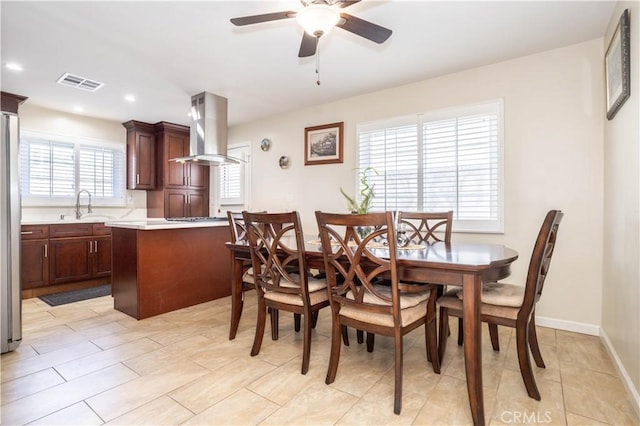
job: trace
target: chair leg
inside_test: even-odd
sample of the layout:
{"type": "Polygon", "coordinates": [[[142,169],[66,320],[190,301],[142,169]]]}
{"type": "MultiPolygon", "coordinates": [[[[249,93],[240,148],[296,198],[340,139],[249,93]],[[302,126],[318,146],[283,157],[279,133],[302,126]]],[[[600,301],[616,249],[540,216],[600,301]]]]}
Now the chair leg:
{"type": "Polygon", "coordinates": [[[301,327],[301,315],[296,313],[294,313],[294,328],[295,332],[299,332],[301,327]]]}
{"type": "Polygon", "coordinates": [[[325,381],[326,384],[330,384],[334,382],[337,372],[340,354],[341,346],[341,330],[347,329],[339,323],[339,318],[332,313],[332,329],[331,350],[329,364],[327,374],[325,381]]]}
{"type": "Polygon", "coordinates": [[[348,328],[347,327],[343,325],[341,328],[343,342],[345,346],[349,346],[348,328]]]}
{"type": "Polygon", "coordinates": [[[278,340],[279,336],[279,312],[277,309],[269,308],[270,315],[271,321],[271,328],[272,340],[278,340]]]}
{"type": "Polygon", "coordinates": [[[375,338],[375,334],[367,332],[366,338],[366,342],[367,352],[372,353],[374,348],[375,338]]]}
{"type": "Polygon", "coordinates": [[[253,346],[251,352],[251,356],[255,356],[259,353],[261,346],[264,334],[266,319],[266,308],[263,296],[258,295],[258,313],[257,318],[256,329],[253,346]]]}
{"type": "Polygon", "coordinates": [[[432,292],[427,310],[427,316],[425,326],[425,338],[426,342],[427,358],[432,364],[433,369],[436,374],[440,374],[440,358],[438,353],[437,340],[437,335],[436,306],[435,292],[432,292]]]}
{"type": "Polygon", "coordinates": [[[490,338],[493,350],[497,352],[500,350],[499,343],[498,327],[497,324],[489,323],[488,324],[490,338]]]}
{"type": "Polygon", "coordinates": [[[519,365],[522,377],[529,396],[534,399],[540,401],[541,397],[535,381],[529,355],[528,334],[528,330],[526,325],[521,326],[518,324],[516,328],[516,342],[519,365]]]}
{"type": "Polygon", "coordinates": [[[462,346],[464,341],[463,326],[463,319],[460,317],[458,320],[458,346],[462,346]]]}
{"type": "Polygon", "coordinates": [[[311,326],[314,330],[315,329],[317,324],[319,313],[319,311],[313,311],[311,315],[311,326]]]}
{"type": "Polygon", "coordinates": [[[529,346],[531,350],[534,359],[537,366],[541,368],[545,368],[546,367],[542,357],[538,343],[535,322],[535,313],[533,313],[529,325],[529,346]]]}
{"type": "Polygon", "coordinates": [[[356,330],[357,339],[357,343],[360,344],[362,344],[364,341],[364,335],[362,330],[356,330]]]}
{"type": "Polygon", "coordinates": [[[310,358],[311,334],[311,323],[312,323],[311,319],[312,313],[310,312],[304,314],[304,328],[303,347],[302,374],[306,374],[309,370],[310,358]]]}
{"type": "Polygon", "coordinates": [[[448,311],[445,307],[441,307],[439,311],[439,321],[440,319],[439,329],[438,352],[439,362],[442,363],[444,355],[446,348],[449,328],[448,311]]]}
{"type": "Polygon", "coordinates": [[[394,346],[395,352],[395,380],[394,403],[394,413],[399,415],[401,411],[402,399],[402,393],[403,371],[403,339],[401,334],[397,333],[394,337],[395,342],[394,346]]]}

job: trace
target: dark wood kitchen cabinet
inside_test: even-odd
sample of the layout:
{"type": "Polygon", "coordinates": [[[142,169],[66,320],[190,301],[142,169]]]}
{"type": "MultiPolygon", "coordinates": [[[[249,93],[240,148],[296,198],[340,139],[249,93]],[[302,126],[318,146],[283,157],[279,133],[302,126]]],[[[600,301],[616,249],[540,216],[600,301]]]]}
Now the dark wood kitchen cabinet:
{"type": "Polygon", "coordinates": [[[127,189],[144,190],[156,189],[156,151],[155,130],[153,125],[133,120],[123,123],[123,125],[127,130],[127,189]]]}
{"type": "Polygon", "coordinates": [[[174,158],[182,157],[190,155],[189,144],[189,127],[165,122],[155,123],[156,135],[156,170],[158,178],[158,184],[155,190],[147,191],[147,217],[192,217],[209,215],[209,167],[190,163],[178,163],[170,160],[174,158]]]}
{"type": "Polygon", "coordinates": [[[180,163],[170,160],[174,158],[184,157],[190,155],[190,149],[189,145],[190,137],[190,128],[188,127],[165,122],[155,123],[157,134],[156,142],[159,152],[157,158],[157,171],[163,170],[163,177],[162,186],[165,188],[178,189],[207,190],[209,181],[209,167],[190,163],[180,163]]]}
{"type": "Polygon", "coordinates": [[[199,217],[208,215],[208,200],[202,191],[176,190],[166,190],[164,195],[165,203],[165,217],[199,217]]]}
{"type": "Polygon", "coordinates": [[[23,289],[28,289],[47,286],[49,283],[49,253],[48,226],[44,225],[24,225],[21,230],[21,280],[23,289]]]}
{"type": "Polygon", "coordinates": [[[50,225],[50,284],[58,284],[110,276],[111,270],[111,242],[110,229],[102,224],[92,223],[81,224],[50,225]]]}
{"type": "Polygon", "coordinates": [[[23,225],[21,231],[21,277],[23,293],[23,298],[55,291],[43,291],[44,287],[60,291],[108,283],[111,276],[111,228],[107,227],[102,223],[76,223],[74,224],[23,225]],[[72,284],[74,288],[67,288],[72,284]],[[32,294],[28,292],[37,292],[32,294]]]}

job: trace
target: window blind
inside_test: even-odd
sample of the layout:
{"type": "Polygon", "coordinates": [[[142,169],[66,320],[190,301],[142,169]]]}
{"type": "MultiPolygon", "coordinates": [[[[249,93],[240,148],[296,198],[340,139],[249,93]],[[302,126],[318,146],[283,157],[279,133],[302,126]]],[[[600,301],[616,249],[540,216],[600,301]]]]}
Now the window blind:
{"type": "Polygon", "coordinates": [[[502,143],[501,139],[502,101],[495,101],[482,104],[427,113],[358,126],[358,167],[361,171],[369,166],[378,173],[369,173],[369,182],[374,184],[375,197],[371,208],[376,211],[397,210],[420,211],[454,211],[454,227],[457,231],[502,232],[502,143]]]}
{"type": "Polygon", "coordinates": [[[124,205],[125,177],[124,145],[96,143],[92,144],[75,141],[66,142],[40,136],[34,136],[25,131],[21,140],[20,160],[21,188],[23,200],[27,205],[74,205],[77,192],[81,189],[86,189],[92,193],[94,205],[124,205]]]}
{"type": "MultiPolygon", "coordinates": [[[[247,178],[247,168],[246,163],[239,164],[229,164],[218,167],[218,183],[219,205],[245,205],[247,178]]],[[[228,153],[229,156],[247,161],[249,157],[249,146],[244,146],[229,148],[228,153]]]]}

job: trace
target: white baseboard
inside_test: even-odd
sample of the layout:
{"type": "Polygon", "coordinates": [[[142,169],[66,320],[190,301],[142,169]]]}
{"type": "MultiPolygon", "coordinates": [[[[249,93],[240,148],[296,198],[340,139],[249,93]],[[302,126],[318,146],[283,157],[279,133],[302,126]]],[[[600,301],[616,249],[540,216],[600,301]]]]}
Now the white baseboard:
{"type": "Polygon", "coordinates": [[[640,418],[640,393],[635,387],[628,373],[617,354],[613,345],[605,331],[601,328],[600,333],[601,339],[611,358],[631,399],[631,403],[637,414],[640,418]]]}
{"type": "Polygon", "coordinates": [[[600,336],[601,327],[595,325],[551,318],[538,316],[536,315],[535,321],[536,325],[546,327],[567,331],[596,336],[600,336]]]}
{"type": "Polygon", "coordinates": [[[640,394],[638,389],[636,389],[626,369],[622,363],[612,343],[604,330],[600,326],[576,322],[545,317],[536,316],[536,325],[546,327],[596,336],[600,337],[613,362],[620,377],[631,400],[632,405],[639,417],[640,415],[640,394]]]}

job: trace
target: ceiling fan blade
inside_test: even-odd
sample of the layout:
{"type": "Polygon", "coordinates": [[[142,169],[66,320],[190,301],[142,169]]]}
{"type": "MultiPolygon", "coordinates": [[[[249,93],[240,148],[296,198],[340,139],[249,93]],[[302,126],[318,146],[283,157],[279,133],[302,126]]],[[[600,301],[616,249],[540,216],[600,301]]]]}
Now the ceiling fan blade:
{"type": "Polygon", "coordinates": [[[230,19],[231,23],[237,26],[241,26],[259,23],[278,20],[292,18],[296,16],[296,12],[292,11],[282,11],[284,12],[279,12],[257,15],[248,16],[235,18],[230,19]]]}
{"type": "Polygon", "coordinates": [[[345,13],[341,13],[341,18],[336,26],[344,29],[355,34],[377,43],[380,44],[386,41],[391,36],[392,31],[386,28],[365,20],[356,17],[345,13]]]}
{"type": "Polygon", "coordinates": [[[301,43],[299,52],[298,57],[306,57],[313,56],[316,52],[317,45],[318,41],[318,37],[312,36],[305,32],[304,31],[301,43]]]}
{"type": "Polygon", "coordinates": [[[345,8],[352,5],[357,3],[361,1],[362,0],[344,0],[342,1],[338,1],[336,4],[341,8],[345,8]]]}

